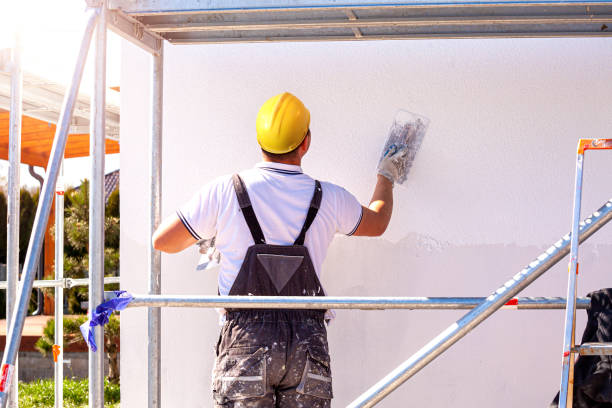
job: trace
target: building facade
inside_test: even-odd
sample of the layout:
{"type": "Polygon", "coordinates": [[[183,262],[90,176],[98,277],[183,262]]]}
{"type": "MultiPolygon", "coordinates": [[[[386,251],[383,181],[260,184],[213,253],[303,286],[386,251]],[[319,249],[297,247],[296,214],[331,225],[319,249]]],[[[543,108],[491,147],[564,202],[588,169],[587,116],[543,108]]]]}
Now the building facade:
{"type": "MultiPolygon", "coordinates": [[[[593,39],[448,40],[165,46],[162,214],[169,215],[210,179],[250,167],[260,159],[255,138],[255,119],[259,106],[270,96],[286,90],[298,95],[311,110],[312,145],[302,168],[314,177],[343,185],[367,205],[375,180],[375,167],[396,109],[403,108],[430,118],[430,128],[406,184],[396,187],[394,213],[388,231],[380,238],[337,237],[330,248],[321,276],[329,294],[341,296],[487,296],[570,230],[576,146],[578,137],[610,137],[612,126],[610,38],[593,39]]],[[[560,381],[563,311],[499,311],[378,405],[382,407],[483,407],[546,406],[556,394],[560,381]]],[[[333,364],[335,407],[345,406],[463,315],[462,311],[337,311],[337,318],[328,328],[333,364]]],[[[147,292],[148,199],[149,55],[124,42],[121,88],[122,214],[121,251],[122,289],[135,293],[147,292]]],[[[162,406],[211,407],[211,368],[219,329],[215,312],[208,309],[164,309],[162,313],[162,406]]],[[[141,407],[146,399],[146,309],[130,309],[122,313],[122,407],[141,407]]],[[[162,291],[168,294],[216,294],[215,272],[195,270],[199,255],[195,247],[178,254],[162,256],[162,291]]],[[[579,295],[607,286],[612,263],[612,225],[600,231],[581,248],[579,295]]],[[[611,198],[612,152],[588,152],[586,160],[583,217],[611,198]]],[[[523,296],[566,296],[567,260],[562,261],[524,291],[523,296]]],[[[577,337],[583,332],[586,314],[579,310],[577,337]]]]}

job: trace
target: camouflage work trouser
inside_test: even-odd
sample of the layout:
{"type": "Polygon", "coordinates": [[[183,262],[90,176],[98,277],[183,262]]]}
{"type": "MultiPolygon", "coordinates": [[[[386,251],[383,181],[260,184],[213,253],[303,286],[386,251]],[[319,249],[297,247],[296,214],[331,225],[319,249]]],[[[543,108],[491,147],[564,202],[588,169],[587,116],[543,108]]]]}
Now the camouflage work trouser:
{"type": "Polygon", "coordinates": [[[222,330],[217,347],[217,356],[213,373],[213,394],[216,408],[330,408],[332,393],[332,380],[326,330],[322,312],[314,311],[262,311],[252,310],[228,313],[228,319],[222,330]]]}

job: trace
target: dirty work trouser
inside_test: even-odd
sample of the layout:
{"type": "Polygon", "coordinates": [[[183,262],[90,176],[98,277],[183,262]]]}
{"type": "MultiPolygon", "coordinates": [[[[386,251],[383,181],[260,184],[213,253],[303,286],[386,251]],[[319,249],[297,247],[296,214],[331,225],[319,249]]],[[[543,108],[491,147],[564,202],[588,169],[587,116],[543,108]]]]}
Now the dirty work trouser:
{"type": "Polygon", "coordinates": [[[327,336],[323,311],[254,310],[240,311],[229,312],[221,333],[217,347],[217,356],[213,373],[213,392],[216,408],[292,408],[296,407],[313,408],[329,408],[332,396],[332,383],[327,336]]]}

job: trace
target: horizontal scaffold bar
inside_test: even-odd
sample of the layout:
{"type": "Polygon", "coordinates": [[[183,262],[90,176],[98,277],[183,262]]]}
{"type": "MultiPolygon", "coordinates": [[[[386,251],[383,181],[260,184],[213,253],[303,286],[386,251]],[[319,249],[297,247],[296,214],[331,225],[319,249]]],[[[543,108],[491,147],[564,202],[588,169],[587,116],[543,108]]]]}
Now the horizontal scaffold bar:
{"type": "Polygon", "coordinates": [[[612,4],[608,1],[562,1],[488,0],[474,1],[438,0],[345,2],[332,0],[310,1],[262,1],[244,0],[236,1],[164,0],[111,0],[110,5],[111,10],[133,19],[137,23],[123,24],[123,34],[128,33],[128,38],[134,38],[134,29],[140,37],[146,32],[152,38],[163,38],[174,44],[194,44],[240,42],[323,41],[416,39],[559,37],[589,37],[612,36],[612,4]]]}
{"type": "Polygon", "coordinates": [[[474,4],[482,4],[494,6],[500,6],[516,4],[524,5],[537,4],[547,5],[564,4],[592,5],[607,4],[606,0],[585,1],[581,0],[542,0],[538,1],[526,0],[481,0],[477,2],[468,0],[373,0],[354,0],[348,1],[326,0],[212,0],[205,1],[197,0],[166,0],[162,2],[158,0],[110,0],[109,8],[113,9],[118,8],[128,13],[134,13],[138,15],[147,14],[157,14],[174,15],[189,12],[244,12],[259,13],[267,11],[274,11],[342,9],[348,8],[353,9],[388,9],[406,7],[451,5],[458,6],[466,6],[474,4]]]}
{"type": "MultiPolygon", "coordinates": [[[[483,302],[486,298],[474,297],[333,297],[329,296],[321,297],[237,296],[220,296],[160,295],[134,295],[129,307],[183,307],[206,308],[279,309],[359,309],[368,310],[405,309],[414,310],[418,309],[439,310],[471,309],[483,302]]],[[[522,297],[511,299],[503,308],[526,310],[531,309],[563,309],[567,306],[565,298],[559,297],[522,297]]],[[[590,305],[590,298],[577,298],[577,307],[585,309],[590,305]]]]}
{"type": "MultiPolygon", "coordinates": [[[[66,279],[52,280],[35,280],[33,284],[33,288],[52,288],[57,287],[70,288],[78,286],[89,286],[89,278],[80,279],[64,278],[66,279]]],[[[104,279],[104,283],[107,284],[120,283],[120,277],[107,277],[104,279]]],[[[7,281],[0,281],[0,290],[7,290],[7,281]]]]}

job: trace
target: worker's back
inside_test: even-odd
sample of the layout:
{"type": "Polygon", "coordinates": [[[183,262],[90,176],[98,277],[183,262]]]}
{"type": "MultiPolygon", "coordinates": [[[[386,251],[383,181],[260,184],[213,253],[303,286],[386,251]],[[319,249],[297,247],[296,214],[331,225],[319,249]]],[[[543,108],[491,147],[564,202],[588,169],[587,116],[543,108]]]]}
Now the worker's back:
{"type": "MultiPolygon", "coordinates": [[[[298,236],[303,225],[309,205],[313,195],[315,182],[311,177],[303,173],[299,166],[270,162],[261,162],[254,168],[239,173],[244,182],[256,215],[267,243],[274,245],[292,245],[298,236]]],[[[181,219],[196,238],[201,239],[216,237],[216,246],[221,254],[221,269],[219,275],[219,292],[223,295],[227,295],[243,261],[248,247],[254,243],[237,201],[231,175],[221,177],[206,185],[186,204],[178,212],[181,219]]],[[[351,234],[358,225],[361,217],[361,206],[352,195],[342,188],[331,183],[322,182],[323,195],[321,205],[316,217],[306,236],[305,242],[318,275],[329,245],[335,233],[351,234]]]]}

